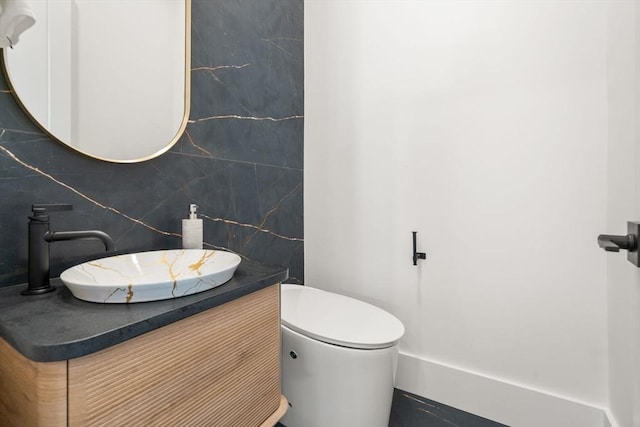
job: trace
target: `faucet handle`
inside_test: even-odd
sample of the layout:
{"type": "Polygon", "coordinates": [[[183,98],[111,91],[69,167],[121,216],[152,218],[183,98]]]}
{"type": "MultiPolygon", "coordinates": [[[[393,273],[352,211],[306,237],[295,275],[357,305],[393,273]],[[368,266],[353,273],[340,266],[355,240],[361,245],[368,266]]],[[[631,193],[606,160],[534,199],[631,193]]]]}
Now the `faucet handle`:
{"type": "Polygon", "coordinates": [[[51,212],[67,211],[71,211],[74,207],[70,204],[32,204],[32,216],[29,217],[31,221],[40,222],[48,222],[49,218],[47,214],[51,212]]]}
{"type": "Polygon", "coordinates": [[[32,211],[36,216],[44,214],[50,212],[69,211],[73,210],[73,205],[69,204],[32,204],[32,211]]]}

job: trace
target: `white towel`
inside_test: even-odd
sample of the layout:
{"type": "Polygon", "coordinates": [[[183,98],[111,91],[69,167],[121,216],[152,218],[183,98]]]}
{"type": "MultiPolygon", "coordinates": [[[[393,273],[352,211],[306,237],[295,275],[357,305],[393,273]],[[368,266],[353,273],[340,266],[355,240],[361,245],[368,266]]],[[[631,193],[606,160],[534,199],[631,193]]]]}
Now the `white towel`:
{"type": "Polygon", "coordinates": [[[0,0],[0,48],[10,47],[14,46],[18,43],[20,35],[35,24],[36,20],[32,10],[27,0],[0,0]]]}

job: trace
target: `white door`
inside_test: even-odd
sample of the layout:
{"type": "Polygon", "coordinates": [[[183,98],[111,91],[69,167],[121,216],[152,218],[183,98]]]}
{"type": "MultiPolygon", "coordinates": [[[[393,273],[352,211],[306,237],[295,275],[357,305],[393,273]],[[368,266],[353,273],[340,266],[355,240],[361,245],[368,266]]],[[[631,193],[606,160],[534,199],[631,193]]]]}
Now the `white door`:
{"type": "MultiPolygon", "coordinates": [[[[608,20],[608,91],[609,105],[608,192],[607,233],[626,234],[626,221],[640,221],[640,52],[640,5],[636,2],[610,2],[608,20]]],[[[607,278],[609,362],[609,407],[613,419],[619,427],[640,427],[640,269],[628,262],[626,250],[616,254],[607,254],[608,270],[607,278]]]]}

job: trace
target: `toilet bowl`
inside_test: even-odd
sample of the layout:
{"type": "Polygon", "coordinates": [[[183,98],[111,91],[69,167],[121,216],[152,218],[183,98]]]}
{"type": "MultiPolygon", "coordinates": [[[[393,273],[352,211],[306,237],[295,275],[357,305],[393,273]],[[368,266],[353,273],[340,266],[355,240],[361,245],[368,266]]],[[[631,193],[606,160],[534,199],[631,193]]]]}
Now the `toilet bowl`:
{"type": "Polygon", "coordinates": [[[389,418],[394,387],[394,380],[397,357],[397,343],[404,333],[404,327],[398,319],[380,308],[352,298],[306,286],[294,285],[281,285],[282,376],[282,394],[287,397],[290,407],[280,422],[288,427],[387,427],[389,418]]]}

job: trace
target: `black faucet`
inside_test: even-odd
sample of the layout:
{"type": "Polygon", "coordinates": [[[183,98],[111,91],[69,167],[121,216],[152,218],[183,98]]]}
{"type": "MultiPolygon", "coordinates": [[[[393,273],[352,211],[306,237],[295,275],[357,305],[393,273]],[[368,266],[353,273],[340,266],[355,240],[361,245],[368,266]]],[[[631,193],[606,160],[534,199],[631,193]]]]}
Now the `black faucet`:
{"type": "Polygon", "coordinates": [[[73,208],[71,204],[33,204],[32,209],[32,214],[29,218],[28,273],[28,288],[21,293],[25,295],[34,295],[43,294],[56,289],[50,285],[49,242],[84,239],[99,239],[104,243],[106,251],[112,251],[116,249],[111,237],[104,232],[97,230],[53,232],[49,229],[50,224],[48,212],[71,211],[73,208]]]}

